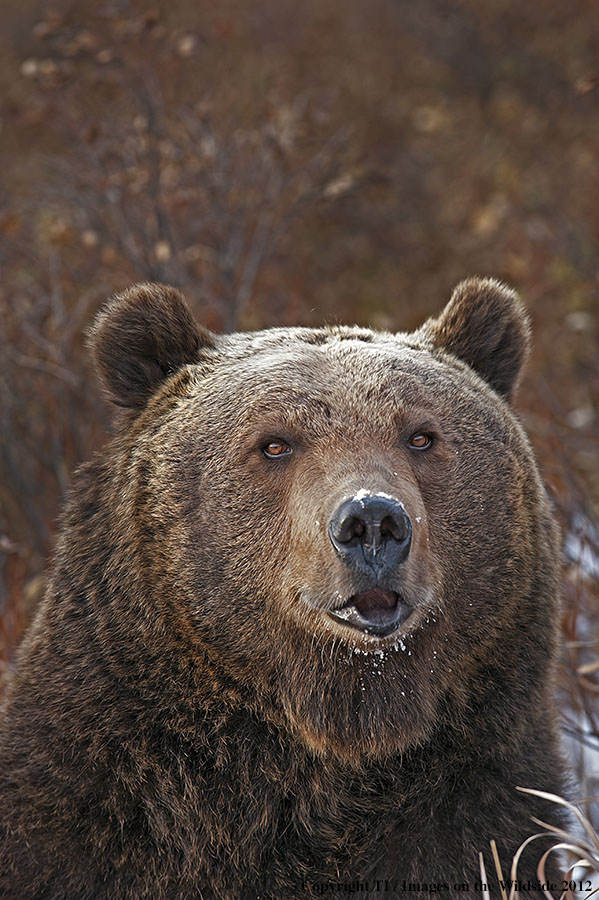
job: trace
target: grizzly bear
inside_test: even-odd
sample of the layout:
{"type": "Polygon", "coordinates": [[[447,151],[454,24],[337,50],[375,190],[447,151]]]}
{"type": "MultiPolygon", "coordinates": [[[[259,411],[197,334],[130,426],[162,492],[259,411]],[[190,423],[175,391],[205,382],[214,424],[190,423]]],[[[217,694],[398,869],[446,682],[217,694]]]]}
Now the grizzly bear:
{"type": "MultiPolygon", "coordinates": [[[[275,328],[253,333],[212,334],[195,322],[182,296],[171,287],[146,283],[122,293],[101,311],[90,334],[91,351],[106,392],[120,410],[111,442],[76,475],[64,516],[47,593],[24,643],[8,689],[0,732],[0,895],[17,900],[285,900],[345,892],[411,898],[479,896],[479,851],[485,855],[491,891],[499,897],[489,845],[494,838],[506,879],[514,851],[535,829],[531,816],[559,824],[553,805],[515,789],[519,786],[560,793],[564,783],[552,696],[558,632],[558,530],[527,439],[511,407],[529,343],[528,318],[515,293],[493,280],[469,279],[458,286],[443,313],[413,333],[380,333],[359,327],[275,328]]],[[[534,842],[520,864],[521,897],[539,897],[534,842]]]]}

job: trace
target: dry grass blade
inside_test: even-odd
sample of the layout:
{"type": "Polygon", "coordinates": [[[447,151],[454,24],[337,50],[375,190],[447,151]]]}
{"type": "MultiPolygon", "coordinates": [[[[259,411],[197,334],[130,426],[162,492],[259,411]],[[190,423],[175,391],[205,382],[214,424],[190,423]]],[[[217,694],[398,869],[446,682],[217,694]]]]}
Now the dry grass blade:
{"type": "Polygon", "coordinates": [[[503,874],[495,840],[491,840],[490,843],[496,871],[499,883],[502,900],[507,900],[507,893],[504,887],[505,880],[503,874]]]}
{"type": "Polygon", "coordinates": [[[512,884],[509,896],[509,900],[517,900],[518,896],[519,896],[517,888],[517,869],[520,858],[525,848],[535,840],[546,836],[545,833],[538,833],[529,837],[521,844],[513,858],[510,876],[512,884]]]}
{"type": "MultiPolygon", "coordinates": [[[[570,810],[583,829],[583,834],[579,836],[535,818],[531,819],[544,830],[528,837],[520,846],[513,857],[510,875],[511,885],[508,900],[515,900],[519,897],[518,886],[518,867],[523,851],[532,843],[540,838],[552,838],[556,841],[540,857],[537,867],[537,874],[544,896],[549,900],[556,900],[555,896],[547,886],[545,868],[548,857],[554,852],[565,851],[571,854],[575,861],[570,863],[569,874],[579,867],[584,867],[590,875],[599,875],[599,838],[590,823],[575,805],[559,796],[533,789],[518,788],[520,791],[534,795],[566,807],[570,810]]],[[[506,900],[503,879],[496,849],[492,840],[491,845],[495,862],[502,900],[506,900]]],[[[575,897],[569,886],[560,895],[560,900],[575,897]]],[[[586,896],[590,897],[599,893],[599,888],[593,888],[586,896]]],[[[482,894],[485,898],[489,895],[488,889],[482,894]]],[[[481,859],[481,872],[484,865],[481,859]]]]}
{"type": "MultiPolygon", "coordinates": [[[[534,817],[532,817],[531,821],[550,832],[552,837],[554,836],[561,839],[565,839],[567,841],[571,841],[573,837],[571,833],[534,817]]],[[[580,839],[577,839],[579,844],[586,846],[586,842],[584,842],[580,839]]],[[[593,847],[587,849],[593,851],[593,847]]]]}
{"type": "MultiPolygon", "coordinates": [[[[561,851],[569,852],[575,861],[571,861],[567,880],[569,885],[569,877],[576,868],[583,867],[590,875],[599,874],[599,838],[588,821],[576,806],[559,796],[532,789],[517,788],[521,791],[534,795],[566,807],[573,813],[583,830],[583,834],[579,836],[535,818],[531,820],[544,830],[528,837],[520,846],[513,857],[510,875],[510,889],[508,897],[505,889],[506,881],[503,876],[495,842],[491,840],[491,847],[502,900],[518,900],[518,866],[524,850],[532,843],[540,838],[552,838],[556,841],[540,857],[537,867],[537,874],[543,895],[549,900],[556,900],[555,896],[549,888],[545,870],[546,861],[551,854],[561,851]]],[[[479,859],[483,886],[482,895],[485,900],[491,900],[483,858],[481,853],[479,859]]],[[[573,892],[567,887],[559,896],[561,900],[574,897],[573,892]]],[[[599,893],[599,887],[593,889],[584,896],[591,897],[599,893]]]]}
{"type": "MultiPolygon", "coordinates": [[[[593,853],[599,857],[599,837],[589,822],[581,812],[571,803],[563,798],[553,794],[533,789],[529,789],[518,787],[516,789],[522,792],[531,794],[558,804],[567,808],[572,812],[579,822],[589,838],[591,848],[593,853]]],[[[572,834],[566,835],[572,839],[572,834]]]]}
{"type": "MultiPolygon", "coordinates": [[[[574,872],[578,867],[590,868],[589,860],[585,859],[579,859],[571,864],[566,877],[569,883],[574,872]]],[[[569,887],[568,890],[564,892],[563,897],[569,900],[576,900],[576,895],[569,887]]],[[[599,887],[598,887],[591,890],[587,895],[585,890],[585,900],[588,900],[599,892],[599,887]]],[[[588,883],[592,885],[592,881],[588,883]]]]}
{"type": "MultiPolygon", "coordinates": [[[[561,850],[569,851],[577,855],[581,849],[575,845],[564,842],[560,842],[549,848],[542,856],[538,864],[537,871],[539,879],[544,886],[545,882],[545,863],[547,858],[554,852],[561,850]]],[[[554,896],[551,891],[544,887],[542,889],[545,896],[550,900],[555,900],[554,896]]],[[[570,892],[566,890],[560,894],[560,898],[568,896],[570,892]]],[[[581,865],[587,861],[579,860],[577,864],[581,865]]]]}
{"type": "Polygon", "coordinates": [[[492,900],[489,890],[488,885],[485,866],[482,851],[479,854],[479,862],[481,879],[483,900],[492,900]]]}

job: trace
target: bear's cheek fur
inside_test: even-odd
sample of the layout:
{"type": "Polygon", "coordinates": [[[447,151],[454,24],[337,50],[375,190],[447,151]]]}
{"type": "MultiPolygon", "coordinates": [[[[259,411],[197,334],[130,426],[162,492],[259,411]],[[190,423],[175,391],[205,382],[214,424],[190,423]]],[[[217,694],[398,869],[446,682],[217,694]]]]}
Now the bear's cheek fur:
{"type": "Polygon", "coordinates": [[[267,479],[258,454],[241,445],[228,445],[224,435],[197,421],[192,433],[169,434],[171,449],[166,455],[170,461],[154,481],[155,498],[154,513],[168,506],[168,516],[162,516],[164,525],[159,537],[165,546],[165,556],[177,560],[178,570],[171,570],[169,577],[177,584],[191,617],[197,637],[208,650],[220,654],[223,664],[229,664],[237,670],[244,665],[254,667],[259,660],[264,659],[273,636],[268,631],[266,612],[271,598],[280,596],[282,569],[289,550],[291,525],[286,516],[286,485],[283,479],[267,479]]]}

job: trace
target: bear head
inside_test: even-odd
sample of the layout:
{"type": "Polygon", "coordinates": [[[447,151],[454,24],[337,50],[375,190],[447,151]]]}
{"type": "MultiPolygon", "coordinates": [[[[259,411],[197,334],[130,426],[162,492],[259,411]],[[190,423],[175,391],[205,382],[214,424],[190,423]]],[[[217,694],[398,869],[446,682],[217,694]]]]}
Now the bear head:
{"type": "Polygon", "coordinates": [[[492,702],[493,692],[503,691],[500,727],[511,728],[509,693],[527,688],[532,705],[543,681],[527,664],[531,640],[543,645],[551,659],[555,617],[547,610],[556,587],[557,534],[529,445],[511,406],[529,346],[529,320],[516,294],[495,280],[472,278],[459,285],[442,314],[412,333],[381,333],[358,327],[276,328],[256,332],[214,335],[196,323],[180,293],[163,285],[139,285],[114,298],[100,314],[91,332],[91,349],[108,397],[122,409],[111,466],[115,534],[121,535],[124,604],[129,591],[144,599],[145,615],[177,620],[191,664],[208,667],[213,684],[231,683],[257,715],[285,724],[313,753],[334,754],[350,762],[402,752],[426,740],[443,722],[457,724],[492,702]],[[518,656],[517,672],[506,675],[498,659],[518,656]]]}

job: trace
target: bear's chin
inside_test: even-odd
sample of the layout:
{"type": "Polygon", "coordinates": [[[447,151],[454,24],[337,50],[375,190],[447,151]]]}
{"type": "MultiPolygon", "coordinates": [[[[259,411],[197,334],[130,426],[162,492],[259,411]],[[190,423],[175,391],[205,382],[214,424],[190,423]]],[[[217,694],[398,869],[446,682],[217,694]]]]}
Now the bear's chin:
{"type": "Polygon", "coordinates": [[[410,697],[393,698],[379,689],[365,687],[359,708],[354,698],[347,697],[341,685],[339,691],[332,690],[327,700],[313,696],[308,698],[289,692],[283,697],[286,719],[293,732],[311,753],[321,756],[334,757],[351,766],[362,766],[366,760],[381,761],[401,754],[425,742],[432,731],[435,722],[437,705],[432,696],[427,696],[427,691],[410,692],[410,697]]]}
{"type": "Polygon", "coordinates": [[[275,703],[294,733],[311,752],[327,756],[332,755],[352,765],[361,765],[366,758],[381,760],[405,751],[425,741],[438,719],[438,707],[443,688],[406,650],[402,640],[373,638],[368,636],[354,646],[331,633],[310,641],[291,629],[278,646],[280,654],[276,660],[270,659],[276,668],[275,703]]]}

